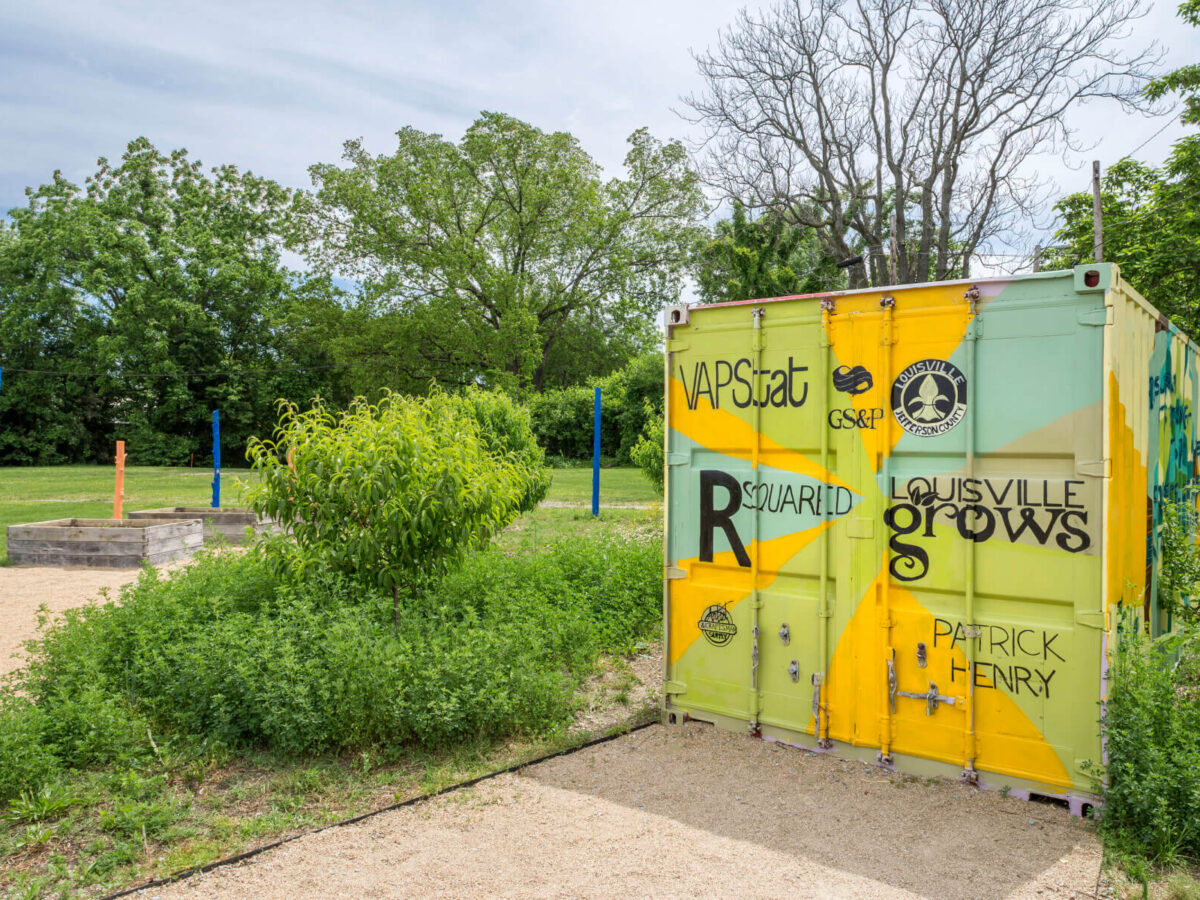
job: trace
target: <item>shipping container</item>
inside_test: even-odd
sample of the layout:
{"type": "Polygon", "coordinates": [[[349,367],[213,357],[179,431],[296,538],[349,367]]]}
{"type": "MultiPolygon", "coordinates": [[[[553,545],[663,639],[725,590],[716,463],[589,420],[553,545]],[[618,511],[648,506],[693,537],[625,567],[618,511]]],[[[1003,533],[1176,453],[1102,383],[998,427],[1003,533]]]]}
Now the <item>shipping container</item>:
{"type": "Polygon", "coordinates": [[[962,777],[985,786],[1064,799],[1078,812],[1095,803],[1104,760],[1100,724],[1108,665],[1120,633],[1147,624],[1155,635],[1172,626],[1156,599],[1158,537],[1164,501],[1185,496],[1197,477],[1197,347],[1123,280],[1113,264],[1091,264],[1064,271],[668,309],[664,617],[666,657],[664,721],[693,719],[917,773],[962,777]]]}

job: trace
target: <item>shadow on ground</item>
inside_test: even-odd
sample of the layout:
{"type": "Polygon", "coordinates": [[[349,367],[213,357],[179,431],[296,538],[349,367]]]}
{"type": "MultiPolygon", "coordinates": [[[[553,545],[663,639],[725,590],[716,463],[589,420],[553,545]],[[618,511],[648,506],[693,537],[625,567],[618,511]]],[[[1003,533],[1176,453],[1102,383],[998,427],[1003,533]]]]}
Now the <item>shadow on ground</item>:
{"type": "Polygon", "coordinates": [[[930,897],[1091,896],[1101,857],[1091,824],[1055,807],[1025,802],[950,781],[915,781],[868,766],[722,731],[698,722],[676,727],[655,726],[614,741],[525,770],[522,775],[546,785],[581,793],[664,817],[716,835],[750,843],[930,897]]]}

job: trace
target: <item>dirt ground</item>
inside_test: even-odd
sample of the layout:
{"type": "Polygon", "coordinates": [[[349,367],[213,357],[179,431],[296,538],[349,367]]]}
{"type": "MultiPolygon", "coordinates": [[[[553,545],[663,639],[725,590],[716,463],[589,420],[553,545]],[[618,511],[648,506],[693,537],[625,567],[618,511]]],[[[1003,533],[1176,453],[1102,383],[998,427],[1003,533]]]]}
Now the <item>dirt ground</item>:
{"type": "Polygon", "coordinates": [[[144,896],[165,898],[428,897],[595,897],[984,898],[1082,898],[1095,896],[1101,851],[1089,825],[1054,807],[1032,804],[950,782],[916,783],[869,767],[691,723],[680,727],[658,726],[355,825],[310,835],[241,864],[146,892],[144,896]]]}
{"type": "Polygon", "coordinates": [[[0,568],[0,676],[23,665],[20,651],[24,641],[37,636],[39,606],[44,604],[51,614],[56,614],[100,596],[102,590],[107,589],[114,597],[120,586],[135,580],[141,569],[82,568],[68,567],[12,566],[0,568]]]}

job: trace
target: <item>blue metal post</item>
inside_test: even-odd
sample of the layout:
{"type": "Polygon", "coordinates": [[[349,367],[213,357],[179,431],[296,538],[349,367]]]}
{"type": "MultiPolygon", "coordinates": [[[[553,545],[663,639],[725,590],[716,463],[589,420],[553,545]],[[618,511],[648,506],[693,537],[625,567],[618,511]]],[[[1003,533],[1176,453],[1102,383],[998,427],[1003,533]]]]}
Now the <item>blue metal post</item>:
{"type": "Polygon", "coordinates": [[[601,388],[597,386],[595,390],[594,409],[593,467],[592,502],[592,511],[594,518],[599,516],[600,463],[601,441],[601,388]]]}
{"type": "Polygon", "coordinates": [[[214,478],[212,482],[212,499],[211,506],[215,508],[220,508],[220,435],[219,410],[213,410],[212,429],[213,443],[212,447],[214,478]]]}

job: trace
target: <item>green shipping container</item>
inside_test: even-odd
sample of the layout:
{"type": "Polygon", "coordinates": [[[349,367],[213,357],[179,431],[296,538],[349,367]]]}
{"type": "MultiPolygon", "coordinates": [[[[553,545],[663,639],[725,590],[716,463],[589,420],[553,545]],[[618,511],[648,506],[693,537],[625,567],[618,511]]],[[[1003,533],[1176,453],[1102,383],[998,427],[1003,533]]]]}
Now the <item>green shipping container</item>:
{"type": "Polygon", "coordinates": [[[1122,280],[1114,264],[1093,264],[1062,272],[677,308],[667,312],[666,722],[694,719],[915,772],[959,776],[988,786],[1067,799],[1076,812],[1095,802],[1107,666],[1119,632],[1148,622],[1154,634],[1171,627],[1156,603],[1157,536],[1164,500],[1182,496],[1197,477],[1197,347],[1122,280]]]}

